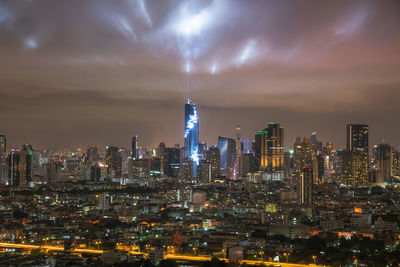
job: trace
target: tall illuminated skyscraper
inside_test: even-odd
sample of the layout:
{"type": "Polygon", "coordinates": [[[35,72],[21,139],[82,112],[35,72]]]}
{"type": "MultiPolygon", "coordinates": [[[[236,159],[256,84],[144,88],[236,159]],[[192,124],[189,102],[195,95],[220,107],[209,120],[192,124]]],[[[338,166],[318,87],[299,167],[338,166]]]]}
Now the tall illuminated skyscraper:
{"type": "Polygon", "coordinates": [[[137,148],[138,150],[138,136],[136,135],[135,134],[132,138],[132,143],[131,156],[133,160],[136,160],[138,157],[137,148]]]}
{"type": "Polygon", "coordinates": [[[259,166],[260,170],[279,170],[283,168],[284,164],[284,128],[279,125],[281,124],[274,122],[268,124],[268,127],[261,131],[256,133],[255,140],[255,148],[256,158],[258,161],[258,156],[260,161],[259,166]]]}
{"type": "Polygon", "coordinates": [[[6,152],[6,136],[4,135],[0,135],[0,183],[4,183],[7,181],[5,181],[7,177],[7,166],[6,161],[7,163],[6,157],[7,159],[6,152]]]}
{"type": "Polygon", "coordinates": [[[234,167],[236,151],[236,143],[234,139],[223,137],[219,137],[218,140],[218,147],[220,151],[220,164],[221,172],[220,170],[221,175],[227,177],[225,178],[233,179],[234,177],[234,167]]]}
{"type": "Polygon", "coordinates": [[[369,129],[368,125],[364,124],[348,124],[346,130],[346,147],[348,151],[352,151],[356,156],[359,162],[358,166],[357,175],[354,177],[356,185],[366,184],[368,181],[369,159],[369,129]]]}
{"type": "Polygon", "coordinates": [[[188,100],[188,102],[185,106],[185,132],[184,136],[185,140],[185,150],[184,157],[190,159],[193,163],[193,177],[197,177],[197,166],[199,163],[198,149],[199,147],[199,128],[198,117],[196,107],[192,101],[188,100]]]}

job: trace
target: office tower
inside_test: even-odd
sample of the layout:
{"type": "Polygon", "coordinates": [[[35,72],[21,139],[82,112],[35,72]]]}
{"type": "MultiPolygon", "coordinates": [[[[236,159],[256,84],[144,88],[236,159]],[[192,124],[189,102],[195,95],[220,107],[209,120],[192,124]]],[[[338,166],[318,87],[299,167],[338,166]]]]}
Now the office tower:
{"type": "Polygon", "coordinates": [[[194,177],[193,175],[194,167],[194,161],[189,158],[184,158],[181,163],[180,168],[180,175],[179,175],[181,180],[187,182],[192,181],[194,177]]]}
{"type": "Polygon", "coordinates": [[[220,176],[220,167],[221,169],[220,160],[220,151],[218,147],[214,146],[212,146],[206,151],[205,155],[205,159],[208,164],[210,164],[211,172],[211,179],[214,179],[220,176]]]}
{"type": "Polygon", "coordinates": [[[150,177],[154,178],[158,178],[161,177],[161,165],[162,163],[161,159],[156,157],[152,157],[150,160],[150,177]]]}
{"type": "Polygon", "coordinates": [[[250,173],[252,173],[256,171],[255,158],[253,154],[254,153],[242,153],[241,156],[241,167],[240,171],[241,171],[240,175],[241,177],[245,177],[250,173]]]}
{"type": "Polygon", "coordinates": [[[314,154],[318,155],[322,150],[322,143],[318,141],[318,139],[316,133],[317,132],[313,132],[310,138],[310,142],[311,148],[314,154]]]}
{"type": "Polygon", "coordinates": [[[16,187],[24,187],[29,186],[33,179],[33,151],[27,146],[23,146],[22,150],[13,149],[10,153],[8,161],[9,167],[8,165],[9,175],[9,185],[16,187]]]}
{"type": "Polygon", "coordinates": [[[400,178],[400,152],[393,148],[392,151],[392,175],[397,178],[400,178]]]}
{"type": "Polygon", "coordinates": [[[281,124],[274,122],[268,124],[267,128],[262,131],[256,133],[255,137],[256,141],[255,148],[257,158],[257,153],[259,153],[260,161],[260,170],[269,171],[279,170],[283,169],[284,165],[284,128],[279,125],[281,124]]]}
{"type": "Polygon", "coordinates": [[[165,148],[165,150],[163,158],[163,174],[168,177],[177,177],[179,173],[180,163],[180,149],[178,148],[173,147],[171,148],[165,148]]]}
{"type": "Polygon", "coordinates": [[[356,179],[355,184],[357,185],[366,184],[368,181],[369,157],[369,129],[368,125],[364,124],[348,124],[346,131],[346,147],[348,151],[351,151],[357,154],[356,157],[359,162],[356,164],[360,169],[356,171],[357,175],[355,178],[356,179]]]}
{"type": "Polygon", "coordinates": [[[376,157],[378,170],[380,170],[382,174],[383,180],[385,182],[389,182],[392,175],[392,149],[390,145],[388,144],[379,144],[376,151],[376,157]]]}
{"type": "Polygon", "coordinates": [[[7,149],[6,136],[4,135],[0,135],[0,184],[3,183],[5,183],[7,179],[7,149]]]}
{"type": "Polygon", "coordinates": [[[312,150],[311,145],[308,138],[306,136],[302,139],[298,136],[294,145],[294,169],[297,175],[300,175],[302,171],[304,166],[309,166],[312,164],[313,158],[312,150]]]}
{"type": "Polygon", "coordinates": [[[368,153],[369,151],[369,130],[368,125],[364,124],[349,124],[347,125],[346,136],[346,149],[350,151],[360,150],[368,153]]]}
{"type": "Polygon", "coordinates": [[[364,172],[365,168],[365,154],[358,151],[351,151],[345,150],[339,152],[340,157],[341,173],[340,182],[348,186],[356,186],[363,185],[368,183],[369,178],[368,172],[366,178],[364,172]]]}
{"type": "Polygon", "coordinates": [[[317,175],[313,177],[317,178],[314,182],[318,184],[322,183],[322,179],[325,173],[325,162],[324,158],[326,158],[322,155],[317,155],[315,159],[316,159],[317,165],[317,171],[314,173],[317,175]]]}
{"type": "Polygon", "coordinates": [[[100,181],[101,177],[101,167],[97,164],[96,164],[90,167],[90,181],[96,182],[94,181],[100,181]]]}
{"type": "Polygon", "coordinates": [[[128,166],[128,177],[134,179],[142,179],[149,178],[150,174],[150,161],[147,157],[147,159],[144,159],[130,160],[128,166]]]}
{"type": "Polygon", "coordinates": [[[237,125],[236,128],[236,150],[234,162],[233,179],[236,180],[238,179],[241,173],[240,167],[241,163],[241,152],[242,148],[241,141],[240,125],[237,125]]]}
{"type": "Polygon", "coordinates": [[[190,159],[193,163],[192,165],[193,169],[192,173],[194,178],[196,175],[196,171],[199,160],[198,154],[199,140],[199,127],[197,111],[195,105],[189,100],[187,104],[185,104],[185,132],[184,136],[185,140],[185,149],[184,158],[190,159]]]}
{"type": "Polygon", "coordinates": [[[199,143],[198,154],[200,160],[203,159],[204,159],[205,154],[207,150],[207,143],[205,141],[201,141],[203,142],[199,143]]]}
{"type": "Polygon", "coordinates": [[[301,168],[300,177],[298,181],[298,194],[299,204],[306,204],[311,205],[313,202],[313,169],[307,166],[305,166],[301,168]]]}
{"type": "Polygon", "coordinates": [[[6,148],[7,150],[6,136],[4,135],[0,135],[0,159],[5,159],[6,157],[6,151],[7,153],[6,148]]]}
{"type": "Polygon", "coordinates": [[[264,135],[265,131],[260,131],[255,134],[255,138],[253,146],[254,153],[255,159],[255,163],[256,171],[260,171],[261,169],[261,144],[262,136],[264,135]]]}
{"type": "Polygon", "coordinates": [[[108,167],[107,170],[107,178],[120,178],[122,175],[122,157],[119,148],[115,146],[111,146],[106,148],[106,163],[108,167]]]}
{"type": "Polygon", "coordinates": [[[91,166],[99,161],[100,161],[100,156],[99,149],[96,147],[92,146],[88,146],[86,151],[85,160],[85,164],[90,167],[91,166]]]}
{"type": "Polygon", "coordinates": [[[220,137],[218,139],[218,146],[220,153],[220,171],[221,175],[227,177],[225,178],[233,179],[234,165],[235,158],[236,152],[236,141],[230,138],[220,137]]]}
{"type": "Polygon", "coordinates": [[[249,138],[243,138],[242,136],[241,141],[242,148],[242,153],[250,153],[254,151],[253,145],[253,141],[249,138]]]}
{"type": "Polygon", "coordinates": [[[138,158],[138,136],[136,135],[135,134],[132,138],[131,143],[132,147],[131,148],[131,157],[134,161],[135,160],[138,158]]]}

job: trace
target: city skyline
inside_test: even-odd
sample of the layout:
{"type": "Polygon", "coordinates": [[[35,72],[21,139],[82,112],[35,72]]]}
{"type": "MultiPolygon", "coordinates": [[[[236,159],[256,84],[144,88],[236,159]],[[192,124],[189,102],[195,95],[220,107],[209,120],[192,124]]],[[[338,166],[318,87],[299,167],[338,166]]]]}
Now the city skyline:
{"type": "Polygon", "coordinates": [[[171,145],[183,142],[182,133],[184,129],[181,106],[189,96],[196,104],[201,115],[200,140],[216,144],[218,136],[235,137],[235,125],[241,125],[243,136],[250,137],[270,121],[276,121],[285,127],[287,145],[295,142],[296,136],[307,136],[315,130],[321,140],[333,142],[338,147],[345,147],[344,126],[350,123],[365,123],[371,127],[370,143],[377,144],[383,140],[397,147],[400,145],[396,132],[400,131],[397,115],[400,111],[396,102],[400,97],[398,70],[400,66],[399,54],[400,20],[398,15],[399,5],[398,1],[337,1],[327,4],[314,1],[287,3],[280,1],[254,2],[245,4],[232,1],[165,1],[157,5],[150,1],[124,2],[114,6],[105,1],[70,1],[66,4],[59,1],[5,1],[0,4],[0,37],[3,41],[0,50],[0,109],[7,111],[0,114],[1,125],[0,132],[8,136],[10,148],[28,142],[37,147],[62,148],[66,146],[106,145],[111,144],[129,147],[129,137],[136,133],[145,147],[152,147],[163,141],[171,145]],[[52,22],[57,16],[57,23],[52,22]]]}

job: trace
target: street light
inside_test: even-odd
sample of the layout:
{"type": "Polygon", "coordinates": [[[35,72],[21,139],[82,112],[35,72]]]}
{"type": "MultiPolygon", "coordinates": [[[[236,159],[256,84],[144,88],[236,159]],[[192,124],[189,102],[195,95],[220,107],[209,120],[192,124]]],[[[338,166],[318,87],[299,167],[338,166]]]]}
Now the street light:
{"type": "Polygon", "coordinates": [[[282,254],[286,257],[286,263],[288,263],[288,256],[291,254],[289,253],[284,252],[286,253],[282,254]]]}
{"type": "Polygon", "coordinates": [[[317,256],[313,255],[315,256],[312,256],[314,263],[315,265],[316,263],[317,256]]]}

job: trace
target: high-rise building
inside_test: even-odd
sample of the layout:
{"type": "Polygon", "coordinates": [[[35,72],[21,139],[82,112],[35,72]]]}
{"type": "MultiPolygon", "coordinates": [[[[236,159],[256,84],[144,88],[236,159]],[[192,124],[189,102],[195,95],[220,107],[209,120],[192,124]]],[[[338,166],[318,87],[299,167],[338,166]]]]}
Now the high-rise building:
{"type": "Polygon", "coordinates": [[[5,159],[6,157],[6,148],[7,150],[6,136],[4,135],[0,135],[0,159],[5,159]]]}
{"type": "Polygon", "coordinates": [[[369,180],[369,176],[368,171],[366,177],[364,172],[365,170],[365,153],[361,151],[350,151],[346,150],[344,151],[340,151],[340,159],[341,171],[340,182],[348,186],[356,186],[363,185],[367,184],[369,180]]]}
{"type": "Polygon", "coordinates": [[[300,176],[298,183],[298,192],[299,204],[306,204],[311,205],[313,202],[313,169],[307,166],[303,166],[301,171],[300,176]]]}
{"type": "Polygon", "coordinates": [[[189,159],[193,162],[192,167],[193,165],[193,172],[192,170],[193,177],[196,177],[197,167],[199,160],[198,152],[199,144],[199,125],[197,111],[194,103],[189,100],[187,104],[185,104],[185,132],[184,136],[185,140],[185,150],[184,157],[189,159]]]}
{"type": "Polygon", "coordinates": [[[8,161],[9,179],[9,185],[16,187],[24,187],[29,186],[33,179],[33,151],[30,149],[31,147],[24,146],[22,150],[15,149],[11,151],[9,157],[8,161]]]}
{"type": "Polygon", "coordinates": [[[348,124],[346,130],[346,149],[355,153],[357,158],[358,162],[353,164],[355,166],[360,169],[356,171],[356,176],[354,177],[356,185],[359,185],[368,183],[369,177],[369,129],[368,125],[364,124],[348,124]]]}
{"type": "Polygon", "coordinates": [[[108,167],[107,170],[107,177],[110,178],[121,178],[122,174],[122,158],[119,147],[113,146],[108,146],[106,152],[106,163],[108,167]]]}
{"type": "Polygon", "coordinates": [[[284,128],[279,125],[281,124],[274,122],[268,124],[268,126],[263,131],[257,132],[255,136],[256,142],[255,146],[256,158],[258,153],[260,154],[260,170],[265,170],[269,171],[280,170],[284,167],[284,128]]]}
{"type": "Polygon", "coordinates": [[[397,178],[400,178],[400,152],[393,148],[392,151],[392,175],[397,178]]]}
{"type": "Polygon", "coordinates": [[[388,144],[379,144],[376,150],[376,157],[378,170],[380,170],[383,177],[383,181],[388,183],[392,175],[392,147],[388,144]]]}
{"type": "Polygon", "coordinates": [[[6,136],[4,135],[0,135],[0,184],[3,183],[5,183],[7,179],[7,153],[7,149],[6,136]]]}
{"type": "Polygon", "coordinates": [[[249,173],[253,173],[256,171],[255,164],[255,158],[253,154],[254,153],[242,153],[241,156],[241,167],[240,172],[241,170],[241,175],[239,176],[243,177],[247,176],[249,173]]]}
{"type": "Polygon", "coordinates": [[[236,143],[234,139],[223,137],[219,137],[218,140],[218,146],[220,153],[220,174],[225,177],[233,180],[234,166],[236,151],[236,143]]]}
{"type": "Polygon", "coordinates": [[[164,154],[162,158],[162,166],[163,174],[168,177],[177,177],[179,173],[180,163],[180,148],[171,147],[169,148],[165,148],[164,150],[164,154]]]}
{"type": "Polygon", "coordinates": [[[236,180],[238,179],[241,174],[241,153],[242,149],[241,138],[241,132],[240,125],[237,125],[236,128],[236,150],[234,164],[233,179],[236,180]]]}
{"type": "Polygon", "coordinates": [[[138,136],[136,135],[135,134],[132,138],[131,143],[132,141],[131,146],[132,144],[131,151],[131,157],[134,161],[135,160],[138,158],[138,136]]]}
{"type": "Polygon", "coordinates": [[[218,147],[214,146],[212,146],[206,151],[205,155],[205,159],[208,164],[210,164],[211,172],[211,179],[214,179],[220,176],[220,167],[221,169],[220,160],[220,151],[218,147]]]}
{"type": "Polygon", "coordinates": [[[302,139],[298,136],[294,145],[294,170],[299,176],[302,171],[304,166],[310,166],[312,163],[313,159],[313,155],[311,145],[308,138],[306,137],[302,139]]]}
{"type": "Polygon", "coordinates": [[[359,150],[369,153],[369,128],[367,124],[349,124],[347,125],[346,134],[346,149],[350,151],[354,151],[359,150]]]}

